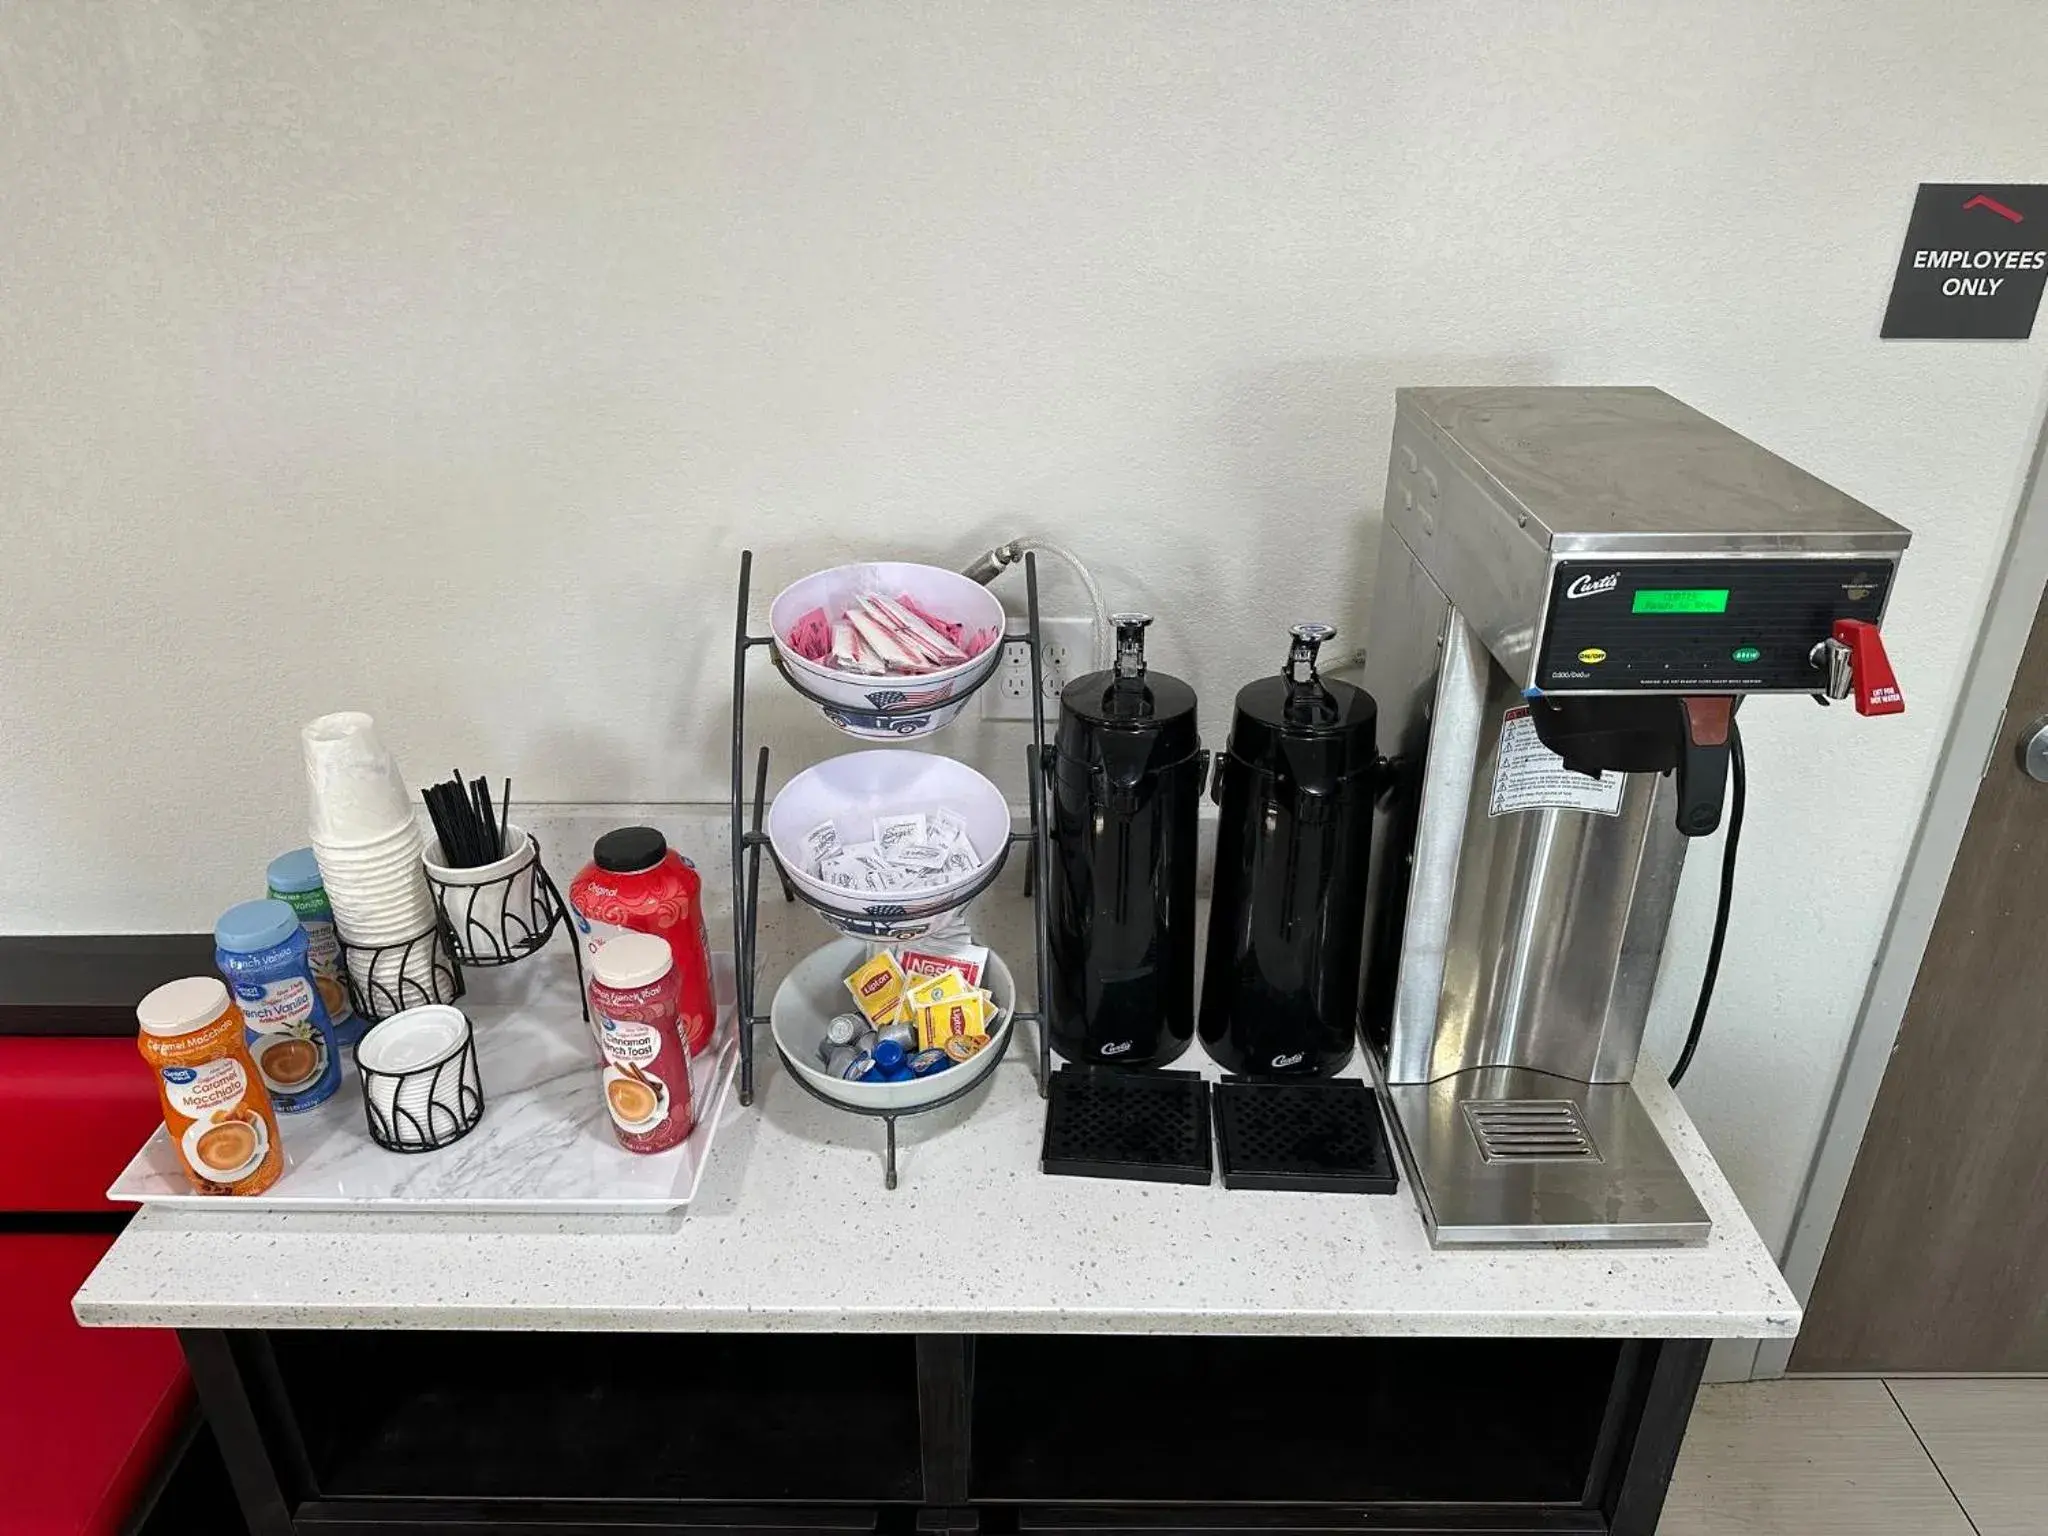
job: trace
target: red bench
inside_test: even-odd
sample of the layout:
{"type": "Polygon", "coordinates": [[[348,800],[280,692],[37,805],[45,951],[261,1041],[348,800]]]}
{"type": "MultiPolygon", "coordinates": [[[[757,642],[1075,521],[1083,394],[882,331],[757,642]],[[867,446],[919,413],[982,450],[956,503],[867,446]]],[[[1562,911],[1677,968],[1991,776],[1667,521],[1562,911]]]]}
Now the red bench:
{"type": "Polygon", "coordinates": [[[11,1536],[95,1536],[121,1530],[193,1419],[190,1383],[176,1336],[167,1330],[82,1329],[73,1318],[70,1300],[114,1239],[121,1208],[104,1199],[104,1190],[159,1120],[155,1087],[130,1038],[0,1037],[0,1282],[0,1373],[9,1407],[0,1441],[0,1530],[11,1536]],[[95,1212],[105,1219],[105,1230],[78,1230],[95,1212]]]}

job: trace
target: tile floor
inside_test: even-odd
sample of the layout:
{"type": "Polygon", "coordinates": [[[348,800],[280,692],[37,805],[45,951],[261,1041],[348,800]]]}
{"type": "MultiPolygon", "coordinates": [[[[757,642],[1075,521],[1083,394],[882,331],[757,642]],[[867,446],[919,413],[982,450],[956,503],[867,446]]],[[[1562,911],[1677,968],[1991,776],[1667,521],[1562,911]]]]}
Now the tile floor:
{"type": "Polygon", "coordinates": [[[2048,1531],[2048,1379],[1820,1379],[1808,1378],[1702,1388],[1667,1500],[1658,1536],[2044,1536],[2048,1531]]]}

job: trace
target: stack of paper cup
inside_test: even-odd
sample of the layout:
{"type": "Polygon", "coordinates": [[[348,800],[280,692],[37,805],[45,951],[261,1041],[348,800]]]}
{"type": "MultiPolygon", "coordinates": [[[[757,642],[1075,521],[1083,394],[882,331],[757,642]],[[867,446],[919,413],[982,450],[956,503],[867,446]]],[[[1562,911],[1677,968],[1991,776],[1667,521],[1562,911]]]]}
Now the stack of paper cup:
{"type": "Polygon", "coordinates": [[[376,734],[374,722],[366,713],[346,712],[322,716],[303,727],[302,741],[310,804],[309,838],[341,939],[347,948],[350,977],[373,1018],[394,1010],[389,1006],[446,1001],[453,967],[437,963],[437,911],[421,865],[425,843],[396,763],[376,734]]]}

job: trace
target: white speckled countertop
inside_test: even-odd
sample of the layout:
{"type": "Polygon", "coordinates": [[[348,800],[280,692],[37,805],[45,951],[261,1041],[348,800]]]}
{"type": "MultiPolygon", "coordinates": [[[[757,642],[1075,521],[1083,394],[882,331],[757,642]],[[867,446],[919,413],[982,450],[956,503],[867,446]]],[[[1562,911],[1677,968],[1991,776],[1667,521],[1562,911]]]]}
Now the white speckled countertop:
{"type": "MultiPolygon", "coordinates": [[[[267,1215],[159,1208],[139,1213],[76,1297],[75,1312],[86,1325],[710,1331],[1104,1332],[1765,1338],[1795,1333],[1800,1309],[1681,1106],[1659,1080],[1642,1093],[1716,1223],[1709,1242],[1695,1248],[1432,1250],[1408,1187],[1392,1197],[1277,1193],[1045,1176],[1036,1167],[1043,1120],[1028,1029],[981,1096],[901,1125],[900,1188],[883,1188],[880,1123],[839,1114],[789,1082],[763,1032],[755,1106],[730,1109],[696,1202],[671,1230],[620,1230],[587,1220],[267,1215]]],[[[760,1008],[791,961],[831,936],[805,908],[786,909],[765,875],[760,1008]]],[[[1011,960],[1022,991],[1033,991],[1027,907],[1012,870],[975,912],[977,930],[1011,960]]],[[[686,851],[723,845],[695,818],[671,826],[686,851]]],[[[572,839],[540,831],[564,885],[578,862],[551,852],[572,839]]],[[[541,961],[567,960],[559,938],[541,961]]]]}

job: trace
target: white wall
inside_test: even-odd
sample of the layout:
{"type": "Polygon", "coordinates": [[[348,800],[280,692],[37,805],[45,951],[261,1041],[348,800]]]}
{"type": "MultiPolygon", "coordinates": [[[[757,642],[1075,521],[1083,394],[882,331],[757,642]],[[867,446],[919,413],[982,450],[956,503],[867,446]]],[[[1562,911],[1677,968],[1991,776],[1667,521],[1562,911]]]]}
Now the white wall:
{"type": "MultiPolygon", "coordinates": [[[[1874,335],[1915,184],[1922,179],[2048,180],[2048,6],[1891,0],[1183,5],[424,4],[0,4],[0,931],[203,927],[303,825],[295,726],[334,706],[376,711],[414,771],[510,770],[524,799],[707,799],[722,792],[732,568],[751,543],[771,584],[847,554],[889,550],[953,561],[1034,528],[1081,548],[1116,602],[1159,613],[1157,657],[1201,689],[1214,741],[1236,684],[1278,663],[1285,620],[1323,614],[1360,637],[1395,386],[1423,382],[1656,382],[1916,529],[1888,631],[1912,710],[1890,722],[1773,699],[1746,713],[1756,799],[1720,1006],[1687,1096],[1768,1237],[1781,1236],[1872,955],[2040,407],[2041,345],[1879,344],[1874,335]]],[[[1687,1012],[1710,906],[1711,856],[1688,879],[1660,1010],[1660,1053],[1687,1012]]],[[[785,706],[769,719],[793,757],[829,747],[785,706]]],[[[1014,784],[1014,734],[985,734],[1014,784]]]]}

